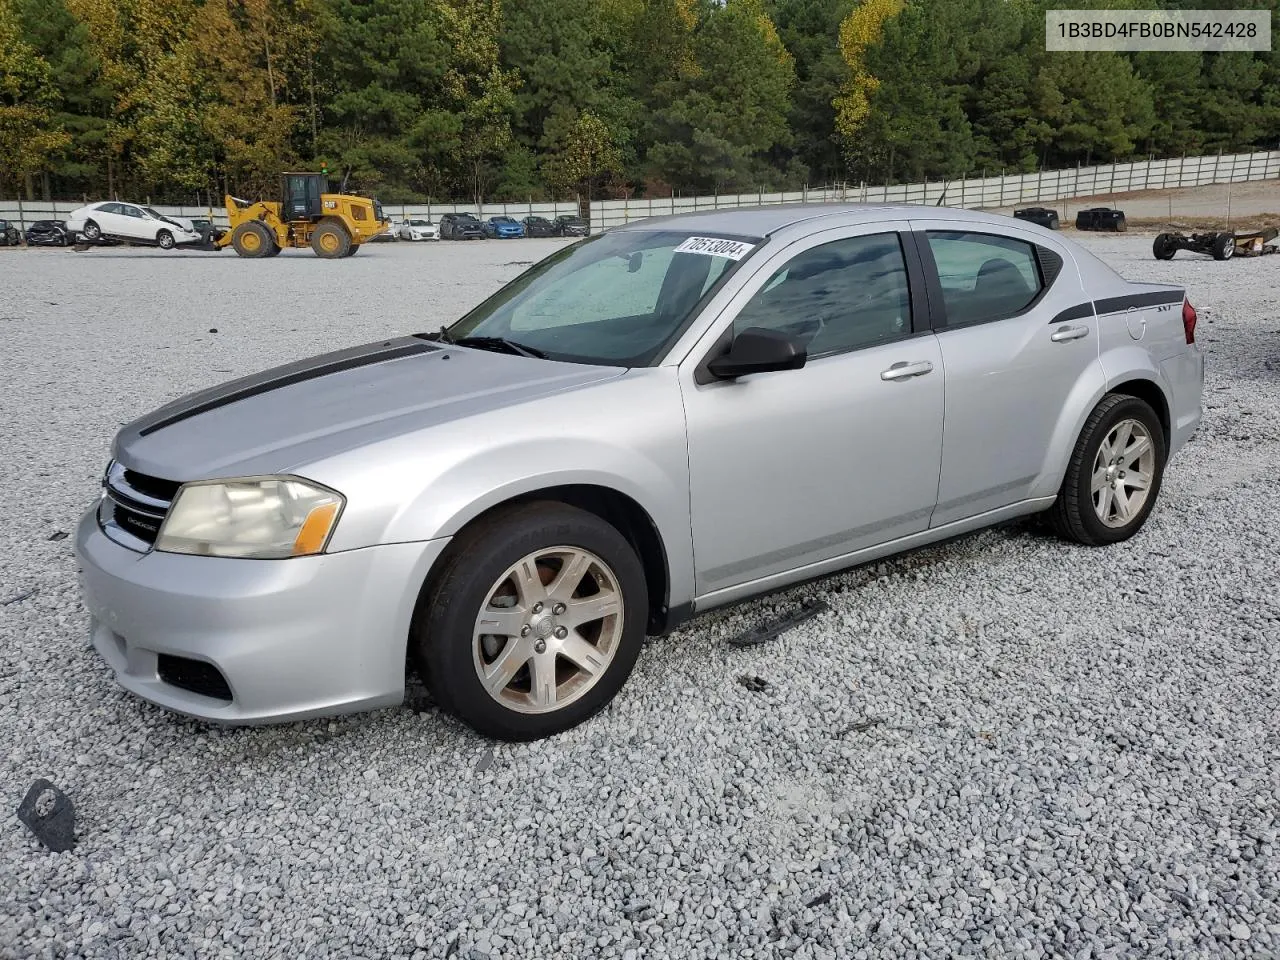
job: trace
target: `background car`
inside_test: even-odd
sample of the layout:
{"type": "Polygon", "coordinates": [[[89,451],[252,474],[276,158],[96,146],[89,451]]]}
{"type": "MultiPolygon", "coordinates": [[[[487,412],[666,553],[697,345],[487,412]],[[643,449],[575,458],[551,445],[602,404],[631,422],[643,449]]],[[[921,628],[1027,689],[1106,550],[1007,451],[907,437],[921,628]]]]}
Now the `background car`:
{"type": "Polygon", "coordinates": [[[188,219],[167,217],[147,207],[121,202],[109,201],[89,205],[72,211],[65,222],[66,229],[93,243],[105,238],[125,241],[132,243],[158,246],[163,249],[171,249],[179,244],[198,243],[203,239],[188,219]]]}
{"type": "Polygon", "coordinates": [[[11,222],[7,220],[0,220],[0,245],[8,246],[11,245],[18,245],[21,241],[21,235],[16,226],[11,222]]]}
{"type": "Polygon", "coordinates": [[[28,245],[41,245],[66,246],[73,242],[73,238],[66,229],[63,221],[51,220],[40,220],[32,223],[26,231],[25,238],[28,245]]]}
{"type": "Polygon", "coordinates": [[[496,216],[488,219],[483,226],[485,236],[500,239],[521,238],[525,236],[525,230],[521,223],[508,216],[496,216]]]}
{"type": "Polygon", "coordinates": [[[401,223],[397,232],[400,239],[411,241],[436,241],[440,239],[439,232],[434,224],[429,219],[413,217],[415,218],[405,218],[401,223]]]}
{"type": "Polygon", "coordinates": [[[577,236],[584,237],[589,235],[590,231],[588,222],[580,217],[573,215],[559,215],[554,222],[556,235],[561,236],[577,236]]]}
{"type": "Polygon", "coordinates": [[[526,237],[551,237],[556,235],[556,228],[553,222],[543,216],[527,216],[522,221],[526,237]]]}
{"type": "Polygon", "coordinates": [[[485,236],[482,224],[474,215],[467,213],[449,213],[443,215],[440,220],[439,230],[440,238],[453,240],[476,239],[481,239],[485,236]]]}

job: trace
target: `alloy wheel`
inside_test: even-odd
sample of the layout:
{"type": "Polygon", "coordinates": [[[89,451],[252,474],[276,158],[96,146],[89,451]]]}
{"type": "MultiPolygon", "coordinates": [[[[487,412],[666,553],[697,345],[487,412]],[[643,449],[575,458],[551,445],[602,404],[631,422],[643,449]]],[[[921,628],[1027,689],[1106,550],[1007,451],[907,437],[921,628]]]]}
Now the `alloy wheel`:
{"type": "Polygon", "coordinates": [[[473,661],[481,685],[495,701],[516,712],[536,714],[559,710],[583,696],[603,677],[619,648],[624,626],[624,602],[616,574],[599,556],[578,547],[554,546],[531,552],[509,568],[491,587],[473,628],[473,661]]]}
{"type": "Polygon", "coordinates": [[[1149,496],[1155,473],[1156,459],[1155,446],[1147,427],[1137,419],[1125,419],[1114,425],[1100,445],[1095,458],[1090,488],[1096,514],[1103,524],[1112,528],[1123,527],[1142,511],[1149,496]]]}

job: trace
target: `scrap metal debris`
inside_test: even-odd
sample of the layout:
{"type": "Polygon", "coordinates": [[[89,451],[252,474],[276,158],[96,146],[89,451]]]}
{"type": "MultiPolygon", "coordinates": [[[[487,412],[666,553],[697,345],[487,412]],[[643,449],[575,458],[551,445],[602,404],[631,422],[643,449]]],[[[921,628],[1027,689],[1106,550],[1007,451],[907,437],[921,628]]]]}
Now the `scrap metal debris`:
{"type": "Polygon", "coordinates": [[[487,747],[475,767],[475,771],[483,773],[492,767],[494,762],[494,751],[492,747],[487,747]]]}
{"type": "Polygon", "coordinates": [[[16,603],[34,596],[38,592],[38,588],[33,588],[21,593],[0,600],[0,606],[5,606],[16,603]]]}
{"type": "Polygon", "coordinates": [[[32,785],[18,809],[18,817],[32,832],[42,844],[52,851],[61,852],[72,849],[76,841],[74,829],[75,823],[74,807],[69,797],[45,779],[38,779],[32,785]]]}
{"type": "Polygon", "coordinates": [[[772,685],[768,681],[761,677],[748,675],[742,675],[737,678],[739,684],[740,684],[749,691],[761,693],[770,691],[772,685]]]}
{"type": "Polygon", "coordinates": [[[47,539],[54,542],[63,540],[68,537],[68,533],[64,531],[59,530],[51,534],[47,539]]]}
{"type": "Polygon", "coordinates": [[[831,606],[822,600],[813,600],[801,605],[798,609],[783,615],[772,621],[760,624],[736,636],[728,638],[725,642],[735,647],[748,647],[762,644],[773,639],[803,622],[829,610],[831,606]]]}
{"type": "Polygon", "coordinates": [[[871,718],[866,720],[853,723],[841,729],[838,735],[843,736],[849,733],[861,733],[885,723],[884,718],[871,718]]]}
{"type": "Polygon", "coordinates": [[[832,894],[828,891],[818,896],[806,904],[807,909],[827,904],[832,898],[832,894]]]}

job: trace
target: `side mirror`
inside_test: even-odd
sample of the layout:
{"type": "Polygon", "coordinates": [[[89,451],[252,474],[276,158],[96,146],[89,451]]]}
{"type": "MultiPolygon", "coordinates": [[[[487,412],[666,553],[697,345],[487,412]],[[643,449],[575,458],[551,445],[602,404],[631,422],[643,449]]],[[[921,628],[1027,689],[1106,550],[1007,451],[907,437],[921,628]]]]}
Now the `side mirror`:
{"type": "Polygon", "coordinates": [[[707,368],[712,375],[720,379],[733,379],[750,374],[784,370],[799,369],[805,365],[807,358],[805,347],[784,333],[754,327],[746,330],[736,336],[725,353],[710,362],[707,368]]]}

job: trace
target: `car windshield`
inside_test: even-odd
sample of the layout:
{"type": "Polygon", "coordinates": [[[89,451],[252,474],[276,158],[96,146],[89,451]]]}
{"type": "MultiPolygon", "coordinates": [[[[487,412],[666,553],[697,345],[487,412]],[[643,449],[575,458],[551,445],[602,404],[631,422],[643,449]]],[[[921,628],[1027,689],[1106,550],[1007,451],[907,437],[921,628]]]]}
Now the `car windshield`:
{"type": "Polygon", "coordinates": [[[621,366],[644,366],[654,361],[687,324],[701,304],[761,240],[733,235],[695,236],[683,231],[627,231],[611,232],[568,247],[538,263],[447,329],[449,338],[497,337],[540,351],[550,359],[621,366]]]}
{"type": "Polygon", "coordinates": [[[414,219],[409,221],[411,226],[425,227],[431,225],[429,221],[418,219],[414,219]]]}
{"type": "Polygon", "coordinates": [[[149,207],[143,207],[142,209],[151,216],[157,219],[166,219],[165,216],[160,213],[154,209],[149,207]]]}
{"type": "Polygon", "coordinates": [[[469,214],[460,214],[456,216],[460,220],[474,222],[478,222],[474,216],[469,214]]]}

